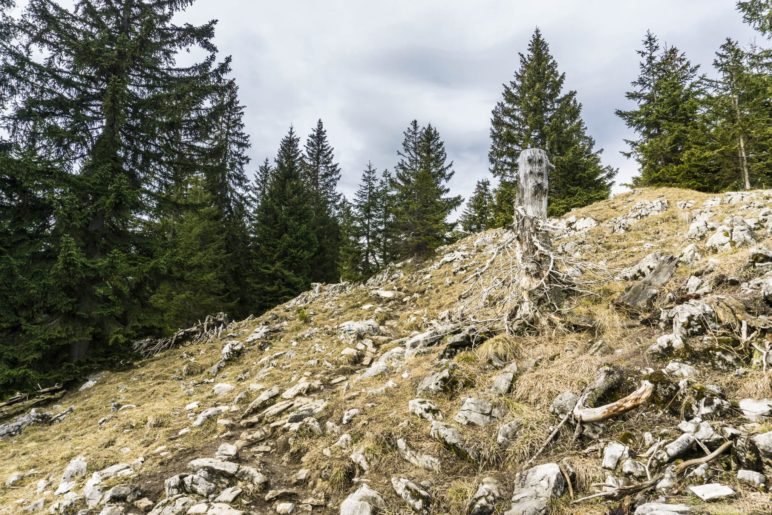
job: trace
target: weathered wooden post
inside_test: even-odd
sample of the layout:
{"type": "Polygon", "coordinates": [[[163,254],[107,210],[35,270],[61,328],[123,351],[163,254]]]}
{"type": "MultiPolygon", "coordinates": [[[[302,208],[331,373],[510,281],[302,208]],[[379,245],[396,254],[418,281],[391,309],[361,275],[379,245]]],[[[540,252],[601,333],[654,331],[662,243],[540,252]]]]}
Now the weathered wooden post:
{"type": "Polygon", "coordinates": [[[553,256],[551,251],[549,235],[545,226],[547,215],[548,183],[549,170],[553,168],[544,150],[532,148],[523,150],[518,158],[518,192],[515,202],[513,227],[517,244],[516,257],[518,264],[518,284],[523,298],[509,317],[517,324],[532,325],[537,315],[537,308],[550,293],[550,275],[553,269],[553,256]]]}

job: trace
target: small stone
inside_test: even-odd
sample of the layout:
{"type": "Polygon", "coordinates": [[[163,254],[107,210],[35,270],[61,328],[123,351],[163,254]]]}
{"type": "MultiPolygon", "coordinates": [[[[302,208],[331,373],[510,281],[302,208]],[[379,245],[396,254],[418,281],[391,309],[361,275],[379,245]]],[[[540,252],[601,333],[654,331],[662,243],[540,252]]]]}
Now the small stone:
{"type": "Polygon", "coordinates": [[[634,477],[639,479],[643,479],[647,477],[646,468],[643,464],[635,460],[628,459],[623,462],[622,467],[622,472],[624,475],[634,477]]]}
{"type": "Polygon", "coordinates": [[[361,410],[357,408],[353,408],[346,411],[343,415],[341,421],[342,425],[348,425],[354,418],[360,414],[361,410]]]}
{"type": "Polygon", "coordinates": [[[743,416],[752,422],[762,422],[766,419],[772,416],[772,399],[743,399],[739,401],[740,410],[743,412],[743,416]]]}
{"type": "Polygon", "coordinates": [[[716,483],[709,483],[711,484],[689,486],[688,490],[703,501],[709,501],[731,497],[735,495],[734,490],[727,486],[716,483]]]}
{"type": "Polygon", "coordinates": [[[484,426],[490,424],[493,420],[501,417],[501,411],[493,406],[490,402],[476,398],[468,397],[464,401],[459,411],[453,420],[465,425],[471,424],[479,426],[484,426]]]}
{"type": "Polygon", "coordinates": [[[380,494],[363,483],[358,489],[347,497],[340,505],[340,515],[374,515],[379,512],[386,509],[386,505],[380,494]]]}
{"type": "Polygon", "coordinates": [[[693,513],[690,506],[682,504],[670,504],[653,502],[651,503],[646,503],[638,506],[633,515],[680,515],[693,513]]]}
{"type": "Polygon", "coordinates": [[[230,504],[242,493],[242,489],[237,487],[229,487],[224,490],[215,498],[215,502],[218,502],[230,504]]]}
{"type": "Polygon", "coordinates": [[[153,501],[145,497],[136,501],[133,503],[134,507],[142,512],[146,513],[150,511],[154,505],[153,501]]]}
{"type": "Polygon", "coordinates": [[[233,385],[225,383],[219,383],[214,385],[212,390],[214,394],[218,396],[222,396],[232,392],[235,388],[233,385]]]}
{"type": "Polygon", "coordinates": [[[410,507],[415,512],[425,513],[428,509],[431,502],[431,497],[428,492],[415,483],[404,477],[392,477],[391,482],[394,490],[410,507]]]}
{"type": "Polygon", "coordinates": [[[742,482],[754,487],[763,489],[766,485],[766,478],[764,474],[755,471],[744,469],[742,469],[737,472],[737,479],[742,482]]]}
{"type": "Polygon", "coordinates": [[[611,442],[605,447],[603,456],[602,467],[611,470],[615,470],[620,460],[628,456],[628,447],[618,442],[611,442]]]}
{"type": "Polygon", "coordinates": [[[289,514],[293,513],[295,508],[295,504],[291,502],[280,502],[282,503],[277,503],[275,507],[276,513],[281,514],[289,514]]]}
{"type": "Polygon", "coordinates": [[[468,511],[469,515],[493,515],[496,503],[502,498],[502,494],[500,486],[496,478],[486,477],[481,482],[471,500],[468,511]]]}
{"type": "Polygon", "coordinates": [[[413,414],[430,421],[438,420],[442,420],[442,414],[437,406],[431,400],[416,398],[418,399],[413,399],[408,402],[409,413],[413,414]]]}
{"type": "Polygon", "coordinates": [[[239,452],[238,447],[232,444],[226,443],[222,443],[219,447],[216,453],[215,457],[220,460],[228,461],[237,457],[239,452]]]}

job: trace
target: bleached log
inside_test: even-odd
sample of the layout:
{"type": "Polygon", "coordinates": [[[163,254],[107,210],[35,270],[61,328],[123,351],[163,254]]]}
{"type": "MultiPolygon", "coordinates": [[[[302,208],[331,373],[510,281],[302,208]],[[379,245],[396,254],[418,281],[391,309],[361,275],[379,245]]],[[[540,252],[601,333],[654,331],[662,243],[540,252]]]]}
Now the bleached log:
{"type": "Polygon", "coordinates": [[[580,422],[597,422],[612,418],[635,408],[645,403],[653,393],[654,389],[654,385],[648,381],[643,381],[640,387],[635,391],[627,396],[609,404],[598,407],[591,408],[585,407],[581,399],[574,408],[573,413],[575,419],[580,422]]]}

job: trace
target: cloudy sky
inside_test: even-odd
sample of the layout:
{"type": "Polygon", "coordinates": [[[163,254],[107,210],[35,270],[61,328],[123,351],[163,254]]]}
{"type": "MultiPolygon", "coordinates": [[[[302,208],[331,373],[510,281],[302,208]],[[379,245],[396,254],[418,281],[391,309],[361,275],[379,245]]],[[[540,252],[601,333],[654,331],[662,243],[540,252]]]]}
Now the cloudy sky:
{"type": "Polygon", "coordinates": [[[604,161],[620,169],[616,183],[624,183],[637,173],[636,165],[619,154],[629,133],[613,111],[626,105],[624,93],[639,71],[636,51],[647,28],[665,42],[679,47],[708,72],[716,49],[728,35],[746,44],[754,40],[754,32],[743,24],[732,0],[381,0],[198,0],[181,18],[194,24],[218,18],[216,42],[223,55],[233,55],[233,66],[246,112],[246,125],[252,139],[253,169],[264,157],[273,157],[279,141],[292,123],[303,138],[322,117],[343,170],[341,189],[350,197],[368,160],[380,169],[393,167],[404,128],[412,118],[437,125],[457,170],[451,186],[455,193],[469,194],[476,180],[487,175],[490,111],[501,95],[502,83],[510,79],[535,27],[540,27],[566,79],[567,88],[577,90],[589,132],[604,150],[604,161]]]}

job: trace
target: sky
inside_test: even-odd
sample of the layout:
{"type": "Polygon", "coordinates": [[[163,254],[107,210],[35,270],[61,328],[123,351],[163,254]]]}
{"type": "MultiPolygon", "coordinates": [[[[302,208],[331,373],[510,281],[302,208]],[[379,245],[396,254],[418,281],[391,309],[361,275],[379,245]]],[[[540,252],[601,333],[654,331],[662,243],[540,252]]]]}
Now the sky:
{"type": "Polygon", "coordinates": [[[351,198],[368,160],[378,169],[394,167],[403,131],[412,119],[437,126],[456,173],[450,185],[453,194],[470,195],[476,181],[487,176],[490,113],[518,65],[518,52],[524,52],[535,27],[539,26],[566,80],[565,87],[577,91],[590,136],[604,149],[603,162],[619,169],[615,191],[637,174],[636,163],[621,156],[625,138],[635,137],[613,111],[630,107],[624,95],[639,72],[637,50],[646,31],[650,30],[664,42],[678,47],[709,73],[715,52],[727,36],[746,44],[761,40],[742,21],[733,0],[385,0],[199,0],[178,19],[193,24],[218,19],[215,41],[222,55],[232,55],[234,72],[246,110],[245,124],[252,141],[250,172],[266,157],[273,159],[280,140],[292,124],[303,139],[321,117],[342,169],[341,191],[351,198]]]}

